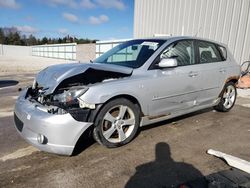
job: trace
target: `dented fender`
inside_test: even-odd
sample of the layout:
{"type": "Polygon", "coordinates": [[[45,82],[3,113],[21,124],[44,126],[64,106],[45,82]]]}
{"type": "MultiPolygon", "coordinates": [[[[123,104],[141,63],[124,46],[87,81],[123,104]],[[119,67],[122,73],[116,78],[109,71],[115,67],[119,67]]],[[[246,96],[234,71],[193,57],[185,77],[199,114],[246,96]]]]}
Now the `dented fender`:
{"type": "Polygon", "coordinates": [[[88,91],[78,98],[81,100],[91,104],[103,104],[112,99],[113,98],[120,96],[127,96],[131,97],[135,99],[140,103],[141,109],[143,113],[147,114],[148,111],[147,104],[143,103],[141,97],[143,96],[139,96],[138,93],[145,92],[144,90],[145,89],[140,87],[140,81],[134,80],[133,78],[129,77],[130,78],[125,78],[114,80],[108,82],[104,82],[100,84],[94,85],[91,87],[89,87],[88,91]],[[128,79],[131,84],[129,88],[127,84],[128,83],[128,79]],[[133,80],[138,83],[133,83],[132,84],[133,80]]]}

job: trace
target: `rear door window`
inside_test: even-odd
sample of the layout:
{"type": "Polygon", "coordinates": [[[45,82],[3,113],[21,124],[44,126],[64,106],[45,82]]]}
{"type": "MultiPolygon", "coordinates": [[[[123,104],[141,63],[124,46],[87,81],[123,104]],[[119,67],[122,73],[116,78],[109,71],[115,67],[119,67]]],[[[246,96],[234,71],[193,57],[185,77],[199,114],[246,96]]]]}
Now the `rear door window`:
{"type": "Polygon", "coordinates": [[[223,59],[219,50],[216,46],[215,44],[209,42],[199,41],[197,42],[199,57],[201,65],[202,64],[207,63],[211,63],[223,61],[225,59],[223,59]]]}

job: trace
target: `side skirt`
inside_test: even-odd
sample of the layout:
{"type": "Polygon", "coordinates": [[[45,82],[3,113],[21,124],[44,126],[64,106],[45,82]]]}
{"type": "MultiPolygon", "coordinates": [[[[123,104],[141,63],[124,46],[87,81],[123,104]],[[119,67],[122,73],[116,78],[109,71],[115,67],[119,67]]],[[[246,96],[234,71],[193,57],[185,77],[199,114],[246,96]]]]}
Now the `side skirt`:
{"type": "Polygon", "coordinates": [[[212,104],[208,104],[194,107],[189,109],[181,110],[175,112],[153,117],[151,116],[145,116],[141,118],[140,127],[148,125],[162,121],[168,120],[179,116],[187,114],[204,109],[215,106],[216,105],[220,102],[220,98],[217,98],[212,104]]]}

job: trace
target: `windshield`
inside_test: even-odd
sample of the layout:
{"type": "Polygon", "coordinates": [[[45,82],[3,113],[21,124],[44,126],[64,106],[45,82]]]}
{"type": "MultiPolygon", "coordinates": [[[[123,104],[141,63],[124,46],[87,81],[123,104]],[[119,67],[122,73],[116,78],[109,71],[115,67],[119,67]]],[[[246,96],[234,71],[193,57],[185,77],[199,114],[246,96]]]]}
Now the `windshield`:
{"type": "Polygon", "coordinates": [[[152,55],[165,41],[165,40],[150,39],[146,40],[138,39],[140,40],[132,40],[121,44],[113,48],[102,55],[93,62],[95,63],[112,64],[129,67],[133,68],[137,68],[143,65],[152,55]]]}

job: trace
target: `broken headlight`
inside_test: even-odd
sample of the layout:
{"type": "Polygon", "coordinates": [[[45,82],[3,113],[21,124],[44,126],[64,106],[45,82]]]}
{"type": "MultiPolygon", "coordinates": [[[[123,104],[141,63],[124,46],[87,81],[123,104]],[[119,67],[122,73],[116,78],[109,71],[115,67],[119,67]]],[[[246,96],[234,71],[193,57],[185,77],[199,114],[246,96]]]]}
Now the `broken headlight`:
{"type": "Polygon", "coordinates": [[[57,101],[64,103],[72,103],[77,102],[77,98],[84,94],[88,89],[89,88],[83,87],[85,88],[73,87],[75,88],[70,88],[70,89],[66,91],[66,89],[63,93],[59,94],[58,94],[54,96],[54,100],[57,101]]]}

